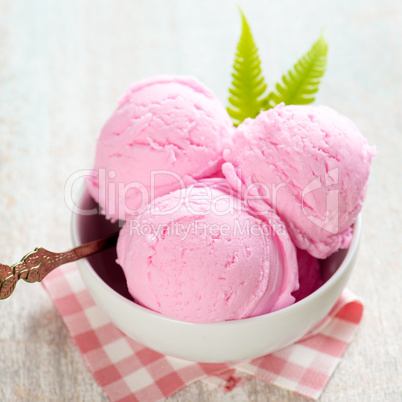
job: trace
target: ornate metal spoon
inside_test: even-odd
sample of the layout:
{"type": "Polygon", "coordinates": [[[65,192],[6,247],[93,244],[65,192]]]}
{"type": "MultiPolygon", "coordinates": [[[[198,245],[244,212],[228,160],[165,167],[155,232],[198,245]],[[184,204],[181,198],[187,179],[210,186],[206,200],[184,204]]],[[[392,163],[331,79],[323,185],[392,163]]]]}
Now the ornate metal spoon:
{"type": "Polygon", "coordinates": [[[115,233],[114,235],[87,243],[65,252],[58,253],[54,253],[41,247],[36,249],[32,252],[24,256],[21,261],[11,266],[0,264],[0,299],[7,299],[13,292],[19,279],[22,279],[30,283],[42,281],[48,274],[56,268],[64,264],[75,261],[85,257],[89,256],[116,245],[118,233],[115,233]]]}

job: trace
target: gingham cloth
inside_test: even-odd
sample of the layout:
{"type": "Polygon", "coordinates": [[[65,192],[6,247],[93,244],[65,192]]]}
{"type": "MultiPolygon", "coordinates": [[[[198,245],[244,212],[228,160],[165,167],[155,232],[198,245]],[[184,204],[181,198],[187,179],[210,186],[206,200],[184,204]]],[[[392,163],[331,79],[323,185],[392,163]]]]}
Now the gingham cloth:
{"type": "Polygon", "coordinates": [[[72,263],[53,271],[43,282],[47,291],[60,313],[72,337],[79,349],[87,368],[105,392],[111,401],[156,401],[166,398],[192,382],[201,379],[229,391],[243,382],[242,378],[251,375],[313,399],[319,398],[353,336],[361,320],[363,309],[361,301],[348,290],[344,292],[330,313],[314,331],[300,341],[270,355],[236,364],[214,364],[196,363],[162,355],[130,339],[118,329],[92,299],[81,278],[76,264],[72,263]]]}

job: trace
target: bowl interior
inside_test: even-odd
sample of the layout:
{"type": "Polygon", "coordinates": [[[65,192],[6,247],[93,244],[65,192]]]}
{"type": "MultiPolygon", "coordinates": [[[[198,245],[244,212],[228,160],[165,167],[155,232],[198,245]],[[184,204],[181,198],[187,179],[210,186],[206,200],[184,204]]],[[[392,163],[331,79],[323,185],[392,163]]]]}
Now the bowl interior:
{"type": "MultiPolygon", "coordinates": [[[[129,300],[133,301],[127,287],[125,276],[121,267],[116,261],[117,257],[116,248],[114,247],[88,257],[87,260],[99,277],[110,287],[118,293],[129,300]]],[[[86,215],[81,214],[75,217],[76,231],[76,235],[78,242],[82,244],[94,240],[114,234],[121,228],[123,222],[117,222],[113,223],[105,218],[105,216],[97,212],[96,214],[86,215]]],[[[86,211],[99,209],[99,205],[89,194],[85,188],[79,202],[79,208],[86,211]]]]}
{"type": "MultiPolygon", "coordinates": [[[[116,263],[117,256],[115,247],[109,249],[87,258],[89,263],[96,273],[107,285],[126,299],[134,301],[128,290],[124,273],[120,265],[116,263]]],[[[94,214],[81,215],[75,216],[73,231],[77,241],[82,244],[103,237],[116,233],[121,227],[123,223],[119,222],[112,223],[99,213],[94,214]]],[[[335,253],[325,260],[320,260],[321,274],[324,283],[328,281],[338,269],[347,254],[348,249],[342,249],[335,253]]],[[[95,200],[94,201],[85,188],[80,198],[79,207],[84,210],[98,209],[99,207],[95,200]]]]}

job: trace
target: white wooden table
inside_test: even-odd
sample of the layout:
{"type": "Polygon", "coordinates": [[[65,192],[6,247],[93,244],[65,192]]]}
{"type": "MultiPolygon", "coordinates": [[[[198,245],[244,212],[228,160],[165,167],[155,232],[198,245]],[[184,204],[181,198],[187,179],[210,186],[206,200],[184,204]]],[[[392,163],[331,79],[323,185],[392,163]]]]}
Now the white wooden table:
{"type": "MultiPolygon", "coordinates": [[[[322,397],[322,401],[402,401],[402,315],[401,310],[402,256],[402,122],[402,4],[397,0],[261,1],[187,1],[183,0],[155,1],[93,1],[0,0],[0,262],[11,264],[39,244],[55,252],[70,248],[69,225],[70,213],[64,201],[64,184],[72,173],[92,166],[96,138],[104,122],[116,105],[116,101],[132,81],[160,73],[194,75],[212,89],[222,101],[226,102],[233,53],[240,31],[240,20],[236,4],[240,4],[247,16],[259,46],[266,77],[271,84],[311,45],[323,28],[330,46],[329,65],[320,93],[319,101],[336,109],[352,118],[371,143],[377,145],[378,154],[374,161],[369,189],[363,215],[364,231],[359,259],[349,287],[366,301],[364,322],[322,397]]],[[[0,401],[72,400],[107,400],[102,391],[85,369],[80,356],[55,308],[39,284],[31,285],[21,283],[12,298],[0,302],[0,401]]],[[[242,387],[226,395],[201,383],[195,383],[172,397],[171,401],[249,401],[301,401],[305,399],[252,378],[242,387]]]]}

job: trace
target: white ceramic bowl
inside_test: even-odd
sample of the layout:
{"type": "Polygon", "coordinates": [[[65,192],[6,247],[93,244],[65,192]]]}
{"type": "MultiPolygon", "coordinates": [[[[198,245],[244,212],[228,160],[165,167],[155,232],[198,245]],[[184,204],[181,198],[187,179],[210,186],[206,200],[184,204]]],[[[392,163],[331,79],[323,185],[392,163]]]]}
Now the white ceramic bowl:
{"type": "MultiPolygon", "coordinates": [[[[81,275],[90,293],[96,302],[109,316],[116,326],[133,339],[163,354],[194,361],[211,363],[239,361],[269,354],[298,340],[324,317],[330,311],[346,285],[356,259],[361,233],[361,216],[355,224],[352,244],[348,250],[341,250],[322,262],[322,271],[326,282],[314,293],[293,305],[273,313],[247,319],[208,324],[193,324],[169,318],[140,306],[133,302],[128,292],[122,270],[116,262],[116,252],[114,248],[82,260],[78,264],[81,275]]],[[[72,214],[72,238],[75,246],[113,233],[118,229],[118,224],[113,225],[101,215],[85,215],[72,214]]],[[[98,206],[84,190],[79,203],[80,207],[87,211],[98,206]]]]}

